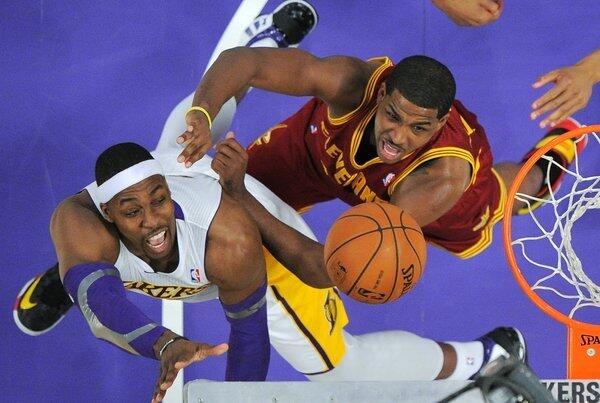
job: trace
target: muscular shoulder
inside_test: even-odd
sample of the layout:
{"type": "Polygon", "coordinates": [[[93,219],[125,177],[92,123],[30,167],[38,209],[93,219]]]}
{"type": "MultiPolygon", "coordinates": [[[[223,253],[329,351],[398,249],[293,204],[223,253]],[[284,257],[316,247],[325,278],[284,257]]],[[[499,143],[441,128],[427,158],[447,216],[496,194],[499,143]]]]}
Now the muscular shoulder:
{"type": "Polygon", "coordinates": [[[399,183],[391,196],[391,202],[408,211],[417,221],[422,226],[427,225],[449,211],[460,198],[470,183],[471,168],[468,162],[456,157],[442,157],[427,162],[414,171],[399,183]]]}
{"type": "Polygon", "coordinates": [[[461,158],[453,157],[441,157],[426,162],[415,170],[412,174],[407,177],[413,180],[415,186],[422,186],[429,183],[438,188],[446,195],[452,194],[461,195],[468,186],[470,181],[471,173],[471,167],[469,163],[461,158]]]}
{"type": "Polygon", "coordinates": [[[470,179],[470,172],[471,170],[470,165],[465,159],[454,157],[441,157],[428,161],[416,170],[417,173],[420,172],[434,177],[443,181],[451,181],[458,185],[462,184],[466,187],[470,179]]]}
{"type": "Polygon", "coordinates": [[[69,197],[59,204],[53,214],[50,227],[52,237],[60,263],[62,273],[69,268],[80,263],[101,261],[114,263],[118,255],[118,235],[113,226],[102,218],[95,207],[86,190],[76,195],[69,197]]]}
{"type": "Polygon", "coordinates": [[[348,57],[332,57],[326,59],[330,61],[340,58],[337,68],[337,81],[336,86],[339,90],[332,95],[331,99],[326,100],[328,103],[333,116],[341,116],[355,109],[362,101],[369,80],[376,69],[381,65],[380,61],[375,60],[367,62],[358,58],[348,57]]]}

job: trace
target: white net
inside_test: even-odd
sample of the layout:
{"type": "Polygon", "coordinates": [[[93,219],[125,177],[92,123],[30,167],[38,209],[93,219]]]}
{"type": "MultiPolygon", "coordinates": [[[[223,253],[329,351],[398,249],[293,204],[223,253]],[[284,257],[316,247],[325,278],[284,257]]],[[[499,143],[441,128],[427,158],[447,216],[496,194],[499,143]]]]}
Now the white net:
{"type": "Polygon", "coordinates": [[[584,236],[588,247],[592,243],[600,256],[600,221],[597,216],[600,205],[600,176],[587,174],[590,170],[596,173],[600,172],[597,155],[600,148],[590,149],[600,145],[600,139],[596,133],[591,133],[585,136],[577,138],[574,142],[589,141],[586,149],[581,156],[576,155],[569,169],[564,168],[550,157],[541,156],[550,162],[545,177],[548,184],[551,167],[558,167],[566,174],[561,187],[557,192],[550,191],[547,199],[541,199],[520,193],[516,193],[516,199],[525,203],[531,219],[537,231],[531,236],[532,230],[527,231],[531,235],[515,238],[512,242],[513,247],[520,250],[524,259],[529,263],[527,277],[532,289],[537,293],[548,292],[570,302],[564,307],[565,313],[572,319],[577,311],[585,307],[600,308],[600,286],[594,281],[599,281],[600,265],[598,258],[586,259],[587,267],[582,263],[581,252],[579,257],[573,241],[575,223],[586,216],[592,230],[584,236]],[[531,206],[541,203],[540,207],[535,209],[531,206]],[[582,164],[584,155],[588,164],[582,164]]]}

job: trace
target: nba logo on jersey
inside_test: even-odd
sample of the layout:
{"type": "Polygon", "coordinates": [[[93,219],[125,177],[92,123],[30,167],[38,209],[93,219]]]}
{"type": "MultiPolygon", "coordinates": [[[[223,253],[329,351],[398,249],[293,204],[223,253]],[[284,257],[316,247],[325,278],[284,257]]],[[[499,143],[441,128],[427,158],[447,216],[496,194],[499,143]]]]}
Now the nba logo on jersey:
{"type": "Polygon", "coordinates": [[[194,283],[200,283],[202,282],[201,269],[199,268],[195,268],[190,270],[191,280],[194,283]]]}
{"type": "Polygon", "coordinates": [[[317,126],[313,124],[310,124],[310,130],[311,134],[312,134],[316,133],[317,129],[317,126]]]}
{"type": "Polygon", "coordinates": [[[394,173],[390,173],[383,178],[383,182],[384,186],[388,186],[396,175],[394,173]]]}

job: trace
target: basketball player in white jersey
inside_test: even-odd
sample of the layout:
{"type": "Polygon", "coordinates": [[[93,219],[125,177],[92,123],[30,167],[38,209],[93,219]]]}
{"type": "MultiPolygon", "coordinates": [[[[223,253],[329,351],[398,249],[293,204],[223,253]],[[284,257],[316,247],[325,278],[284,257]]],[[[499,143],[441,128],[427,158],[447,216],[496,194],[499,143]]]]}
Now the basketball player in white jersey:
{"type": "Polygon", "coordinates": [[[161,370],[153,399],[159,401],[173,381],[179,369],[209,356],[223,354],[229,347],[225,344],[214,346],[192,342],[153,322],[125,297],[125,285],[143,293],[152,288],[151,295],[161,298],[177,297],[200,300],[213,298],[218,295],[230,326],[229,349],[225,379],[233,381],[265,381],[268,368],[270,350],[267,321],[265,264],[260,235],[254,223],[242,207],[221,191],[218,182],[208,177],[169,177],[168,183],[161,165],[142,147],[133,143],[120,143],[101,153],[96,162],[96,182],[83,191],[64,200],[54,212],[51,223],[51,234],[59,262],[59,272],[67,292],[80,309],[95,336],[110,342],[131,353],[160,360],[161,370]],[[198,202],[197,194],[202,194],[202,202],[198,202]]]}

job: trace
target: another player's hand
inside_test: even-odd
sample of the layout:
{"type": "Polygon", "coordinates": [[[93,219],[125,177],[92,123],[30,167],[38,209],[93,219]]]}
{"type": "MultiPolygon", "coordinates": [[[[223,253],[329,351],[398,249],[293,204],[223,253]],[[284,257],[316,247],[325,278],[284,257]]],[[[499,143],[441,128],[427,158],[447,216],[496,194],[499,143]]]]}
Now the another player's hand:
{"type": "Polygon", "coordinates": [[[245,192],[244,178],[248,161],[248,155],[245,149],[235,138],[233,132],[228,132],[224,140],[215,145],[216,152],[211,165],[214,171],[218,173],[220,177],[220,183],[225,192],[237,200],[242,199],[245,192]]]}
{"type": "Polygon", "coordinates": [[[549,83],[553,83],[554,87],[550,89],[539,98],[533,102],[532,107],[533,111],[529,117],[533,120],[547,112],[552,112],[540,122],[541,129],[548,125],[552,126],[567,118],[577,111],[585,107],[590,99],[594,82],[592,75],[585,67],[574,65],[576,66],[566,67],[551,71],[537,79],[537,81],[533,84],[533,88],[537,89],[549,83]]]}
{"type": "Polygon", "coordinates": [[[503,7],[503,0],[432,0],[432,3],[449,17],[453,21],[458,25],[463,26],[469,26],[473,27],[486,25],[498,19],[502,13],[503,7]]]}
{"type": "Polygon", "coordinates": [[[210,356],[217,356],[225,353],[228,349],[228,345],[224,343],[215,346],[204,343],[199,343],[192,341],[183,339],[179,339],[167,346],[160,358],[160,373],[152,399],[152,403],[161,402],[167,390],[173,383],[179,371],[193,363],[201,361],[210,356]]]}
{"type": "Polygon", "coordinates": [[[185,117],[187,126],[187,130],[176,139],[177,143],[185,147],[178,157],[177,161],[185,164],[185,167],[188,168],[205,155],[210,148],[212,144],[211,134],[208,121],[205,115],[199,111],[190,111],[185,117]]]}

